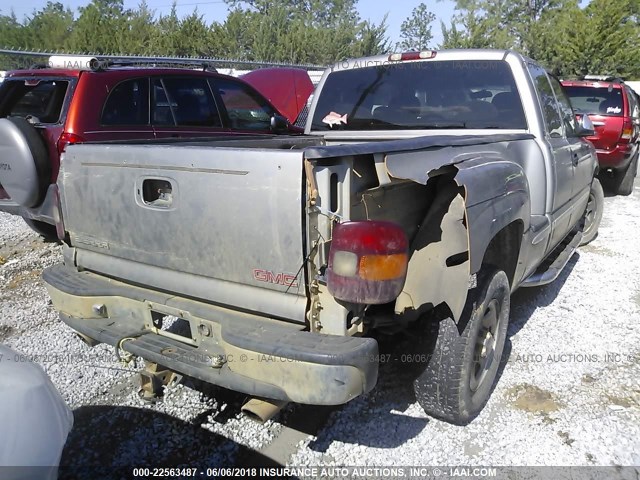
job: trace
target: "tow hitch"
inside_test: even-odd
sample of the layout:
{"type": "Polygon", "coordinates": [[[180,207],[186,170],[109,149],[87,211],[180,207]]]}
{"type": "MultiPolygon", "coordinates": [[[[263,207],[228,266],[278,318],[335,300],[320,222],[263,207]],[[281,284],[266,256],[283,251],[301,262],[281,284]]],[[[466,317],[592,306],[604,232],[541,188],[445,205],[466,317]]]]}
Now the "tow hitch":
{"type": "Polygon", "coordinates": [[[164,394],[163,386],[176,386],[182,379],[182,375],[170,370],[165,367],[155,363],[147,362],[145,369],[139,372],[140,386],[138,393],[139,397],[147,403],[154,404],[161,400],[164,394]]]}

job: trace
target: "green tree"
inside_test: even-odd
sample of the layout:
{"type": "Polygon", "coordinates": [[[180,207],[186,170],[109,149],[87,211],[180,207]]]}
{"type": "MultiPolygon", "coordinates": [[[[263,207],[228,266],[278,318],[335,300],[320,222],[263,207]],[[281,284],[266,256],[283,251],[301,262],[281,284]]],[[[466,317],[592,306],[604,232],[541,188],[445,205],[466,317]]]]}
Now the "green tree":
{"type": "Polygon", "coordinates": [[[159,36],[157,33],[159,29],[155,20],[155,11],[150,9],[145,0],[142,0],[137,9],[124,12],[126,19],[124,27],[121,34],[120,48],[125,50],[120,53],[137,54],[147,54],[155,52],[158,46],[156,42],[159,36]]]}
{"type": "Polygon", "coordinates": [[[239,57],[248,60],[262,60],[301,63],[299,62],[325,64],[356,55],[381,53],[388,47],[386,37],[386,26],[384,21],[377,25],[361,19],[356,9],[356,0],[332,0],[325,2],[318,0],[251,0],[247,1],[229,0],[228,4],[232,7],[232,12],[223,24],[214,24],[212,28],[215,33],[212,41],[217,47],[230,52],[236,51],[239,57]]]}
{"type": "MultiPolygon", "coordinates": [[[[0,45],[10,48],[33,48],[29,41],[29,36],[27,30],[17,19],[14,12],[12,11],[7,15],[0,15],[0,45]]],[[[27,67],[34,62],[32,58],[26,57],[20,57],[13,55],[0,55],[0,70],[9,70],[17,68],[23,68],[27,67]]]]}
{"type": "Polygon", "coordinates": [[[72,51],[108,54],[113,53],[125,53],[129,48],[124,44],[127,30],[127,16],[123,9],[123,0],[93,0],[88,6],[78,8],[80,14],[73,27],[69,42],[69,46],[72,51]]]}
{"type": "Polygon", "coordinates": [[[210,30],[204,21],[203,16],[196,10],[180,20],[176,38],[177,42],[175,45],[175,54],[182,56],[209,56],[211,51],[209,43],[210,30]]]}
{"type": "Polygon", "coordinates": [[[562,7],[542,13],[538,21],[532,25],[529,32],[528,49],[526,53],[559,76],[567,76],[577,72],[579,60],[586,35],[584,31],[585,25],[585,18],[584,13],[579,7],[578,0],[573,0],[564,3],[562,7]]]}
{"type": "Polygon", "coordinates": [[[159,17],[155,24],[155,35],[153,45],[155,49],[154,53],[170,56],[176,55],[178,50],[179,40],[180,20],[177,15],[175,2],[174,2],[169,14],[159,17]]]}
{"type": "Polygon", "coordinates": [[[401,42],[398,43],[396,48],[403,51],[412,50],[424,50],[428,48],[433,37],[432,32],[432,22],[436,19],[435,14],[428,10],[426,4],[422,3],[412,10],[411,15],[402,22],[400,29],[400,34],[401,42]]]}
{"type": "Polygon", "coordinates": [[[640,29],[638,25],[640,0],[593,0],[581,8],[578,0],[456,0],[456,13],[449,27],[442,25],[444,48],[511,48],[539,61],[559,75],[566,76],[590,73],[600,73],[632,77],[640,75],[640,29]]]}
{"type": "Polygon", "coordinates": [[[64,50],[67,46],[68,39],[73,27],[74,21],[73,12],[69,9],[64,7],[62,3],[56,2],[48,2],[44,8],[38,11],[34,11],[32,17],[26,19],[24,28],[28,31],[30,47],[33,48],[47,50],[64,50]]]}
{"type": "Polygon", "coordinates": [[[21,23],[12,15],[0,15],[0,45],[9,47],[67,51],[75,53],[116,54],[135,54],[169,56],[209,56],[234,59],[279,62],[327,64],[349,57],[382,53],[388,49],[386,18],[379,24],[361,19],[356,9],[357,0],[227,0],[232,9],[225,20],[208,25],[197,9],[182,18],[177,15],[175,1],[169,13],[158,17],[144,0],[136,8],[124,10],[123,0],[92,0],[89,4],[78,9],[77,17],[60,3],[52,1],[21,23]]]}
{"type": "Polygon", "coordinates": [[[640,9],[640,2],[636,0],[592,0],[584,10],[585,20],[584,28],[579,29],[581,33],[580,38],[581,45],[575,73],[609,74],[632,78],[640,77],[640,27],[639,23],[640,9]]]}
{"type": "Polygon", "coordinates": [[[353,48],[352,55],[355,57],[377,55],[383,53],[389,50],[389,41],[386,32],[387,25],[386,24],[387,18],[386,14],[381,23],[377,25],[370,22],[368,20],[362,23],[357,41],[353,48]]]}
{"type": "Polygon", "coordinates": [[[218,58],[234,58],[242,60],[250,59],[251,53],[252,40],[253,36],[249,28],[252,20],[243,12],[237,9],[230,12],[226,19],[223,23],[214,22],[210,29],[211,31],[211,56],[218,58]]]}

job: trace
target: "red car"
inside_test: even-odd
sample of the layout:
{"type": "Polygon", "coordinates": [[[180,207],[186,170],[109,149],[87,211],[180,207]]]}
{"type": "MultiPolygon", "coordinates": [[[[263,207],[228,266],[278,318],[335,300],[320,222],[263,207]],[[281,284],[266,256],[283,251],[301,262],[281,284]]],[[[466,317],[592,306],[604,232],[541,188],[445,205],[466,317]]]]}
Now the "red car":
{"type": "Polygon", "coordinates": [[[602,173],[610,176],[613,181],[615,194],[628,195],[632,193],[634,180],[638,169],[638,159],[640,152],[640,107],[637,94],[621,80],[601,77],[585,77],[585,80],[567,80],[562,83],[577,114],[588,114],[595,128],[595,135],[587,138],[593,143],[596,149],[602,173]]]}
{"type": "MultiPolygon", "coordinates": [[[[243,80],[209,71],[182,68],[126,67],[91,68],[90,57],[65,57],[63,64],[74,68],[38,68],[9,72],[0,86],[0,211],[21,215],[34,230],[46,237],[55,238],[54,216],[55,188],[62,153],[67,144],[91,141],[185,137],[287,133],[301,133],[302,129],[291,125],[295,118],[298,99],[273,96],[272,100],[287,111],[288,119],[282,116],[277,108],[252,86],[243,80]],[[292,100],[296,106],[288,106],[292,100]]],[[[287,69],[272,71],[271,82],[279,82],[278,74],[287,81],[287,69]]]]}

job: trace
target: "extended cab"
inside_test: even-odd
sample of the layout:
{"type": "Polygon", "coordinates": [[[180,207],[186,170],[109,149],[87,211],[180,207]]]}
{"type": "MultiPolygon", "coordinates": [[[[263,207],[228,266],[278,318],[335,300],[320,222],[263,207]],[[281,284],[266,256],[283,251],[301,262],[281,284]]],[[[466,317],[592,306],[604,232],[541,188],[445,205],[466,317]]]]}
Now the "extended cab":
{"type": "Polygon", "coordinates": [[[150,392],[177,372],[276,403],[341,404],[374,388],[378,373],[378,345],[373,334],[416,328],[415,345],[424,360],[414,384],[417,399],[428,414],[456,423],[467,423],[479,413],[491,393],[505,343],[512,291],[522,286],[536,286],[554,281],[578,246],[595,238],[604,205],[595,150],[583,137],[593,134],[586,117],[579,123],[558,80],[533,61],[511,51],[462,50],[397,54],[340,62],[326,71],[314,96],[304,136],[190,141],[157,145],[146,142],[72,145],[65,152],[60,176],[57,224],[63,242],[64,264],[47,269],[42,276],[61,319],[90,343],[105,342],[124,352],[145,358],[151,366],[143,376],[143,390],[150,392]]]}

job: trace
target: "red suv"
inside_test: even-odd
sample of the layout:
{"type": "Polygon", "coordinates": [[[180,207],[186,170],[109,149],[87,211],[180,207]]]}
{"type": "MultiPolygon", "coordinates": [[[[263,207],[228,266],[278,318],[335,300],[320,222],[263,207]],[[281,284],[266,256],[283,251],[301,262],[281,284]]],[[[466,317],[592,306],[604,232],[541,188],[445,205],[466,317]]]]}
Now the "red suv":
{"type": "Polygon", "coordinates": [[[0,86],[0,211],[21,215],[34,230],[46,237],[54,238],[55,183],[58,175],[61,155],[66,145],[79,142],[130,139],[158,139],[174,137],[195,137],[229,135],[247,135],[302,132],[279,113],[271,102],[245,81],[208,71],[187,68],[127,67],[89,68],[89,63],[96,60],[83,57],[74,57],[66,60],[65,65],[73,65],[76,69],[56,68],[38,68],[9,72],[0,86]]]}
{"type": "Polygon", "coordinates": [[[594,126],[595,135],[587,138],[593,143],[596,149],[602,174],[607,172],[613,181],[615,194],[628,195],[632,193],[634,180],[638,169],[638,159],[640,152],[640,108],[638,97],[632,89],[619,79],[587,76],[584,80],[567,80],[562,83],[577,114],[588,114],[594,126]]]}

